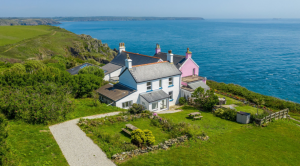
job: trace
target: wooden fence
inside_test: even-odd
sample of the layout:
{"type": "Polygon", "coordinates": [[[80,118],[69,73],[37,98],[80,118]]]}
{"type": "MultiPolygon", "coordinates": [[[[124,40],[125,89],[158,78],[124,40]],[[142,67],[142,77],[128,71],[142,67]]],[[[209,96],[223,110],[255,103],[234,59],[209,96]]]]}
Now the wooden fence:
{"type": "Polygon", "coordinates": [[[273,118],[275,120],[280,119],[287,118],[291,117],[288,114],[289,110],[288,108],[283,110],[282,110],[278,112],[273,113],[261,119],[255,119],[255,122],[260,125],[264,124],[262,123],[267,123],[272,122],[273,118]]]}

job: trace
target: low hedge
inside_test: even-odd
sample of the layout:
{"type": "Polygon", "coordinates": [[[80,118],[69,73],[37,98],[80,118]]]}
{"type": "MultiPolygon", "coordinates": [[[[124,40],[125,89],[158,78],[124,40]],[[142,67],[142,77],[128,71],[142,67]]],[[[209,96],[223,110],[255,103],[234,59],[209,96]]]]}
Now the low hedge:
{"type": "Polygon", "coordinates": [[[208,86],[213,89],[216,89],[223,92],[228,92],[238,96],[240,96],[244,98],[249,101],[258,104],[253,100],[260,98],[264,100],[265,102],[264,106],[271,108],[280,110],[288,108],[291,112],[295,112],[300,113],[300,104],[298,103],[293,102],[280,99],[275,97],[263,95],[249,90],[244,87],[240,86],[241,85],[231,84],[220,83],[210,80],[208,80],[207,83],[208,86]]]}

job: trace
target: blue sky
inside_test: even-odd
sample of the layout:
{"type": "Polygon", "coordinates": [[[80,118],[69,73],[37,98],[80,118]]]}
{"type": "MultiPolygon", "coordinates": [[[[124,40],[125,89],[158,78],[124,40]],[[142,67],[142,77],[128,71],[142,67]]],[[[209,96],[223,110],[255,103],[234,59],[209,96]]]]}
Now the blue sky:
{"type": "Polygon", "coordinates": [[[220,18],[300,18],[300,0],[150,0],[146,1],[142,0],[67,0],[2,0],[0,8],[0,17],[44,17],[67,16],[146,16],[169,17],[202,17],[207,19],[220,18]]]}

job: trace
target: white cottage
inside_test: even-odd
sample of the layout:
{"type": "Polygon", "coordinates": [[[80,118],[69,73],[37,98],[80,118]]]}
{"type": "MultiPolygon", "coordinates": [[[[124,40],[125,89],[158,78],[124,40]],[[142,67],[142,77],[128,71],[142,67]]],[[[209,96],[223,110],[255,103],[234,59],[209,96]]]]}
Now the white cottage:
{"type": "Polygon", "coordinates": [[[160,111],[169,109],[169,105],[170,106],[177,104],[180,96],[181,76],[182,73],[178,69],[173,63],[173,55],[171,51],[169,51],[168,56],[168,61],[158,62],[132,66],[132,61],[129,57],[125,60],[125,64],[126,68],[121,73],[119,76],[119,83],[114,85],[112,84],[108,84],[102,87],[97,90],[99,92],[101,101],[118,107],[127,109],[134,103],[142,104],[147,109],[151,111],[160,111]]]}

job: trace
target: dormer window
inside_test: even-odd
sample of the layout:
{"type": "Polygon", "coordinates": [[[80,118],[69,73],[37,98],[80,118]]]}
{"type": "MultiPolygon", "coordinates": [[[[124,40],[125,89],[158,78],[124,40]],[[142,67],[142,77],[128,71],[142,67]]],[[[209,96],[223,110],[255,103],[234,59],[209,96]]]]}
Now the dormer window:
{"type": "Polygon", "coordinates": [[[169,86],[172,86],[173,84],[173,78],[171,76],[169,79],[169,86]]]}
{"type": "Polygon", "coordinates": [[[147,82],[147,91],[152,90],[152,83],[151,82],[147,82]]]}

